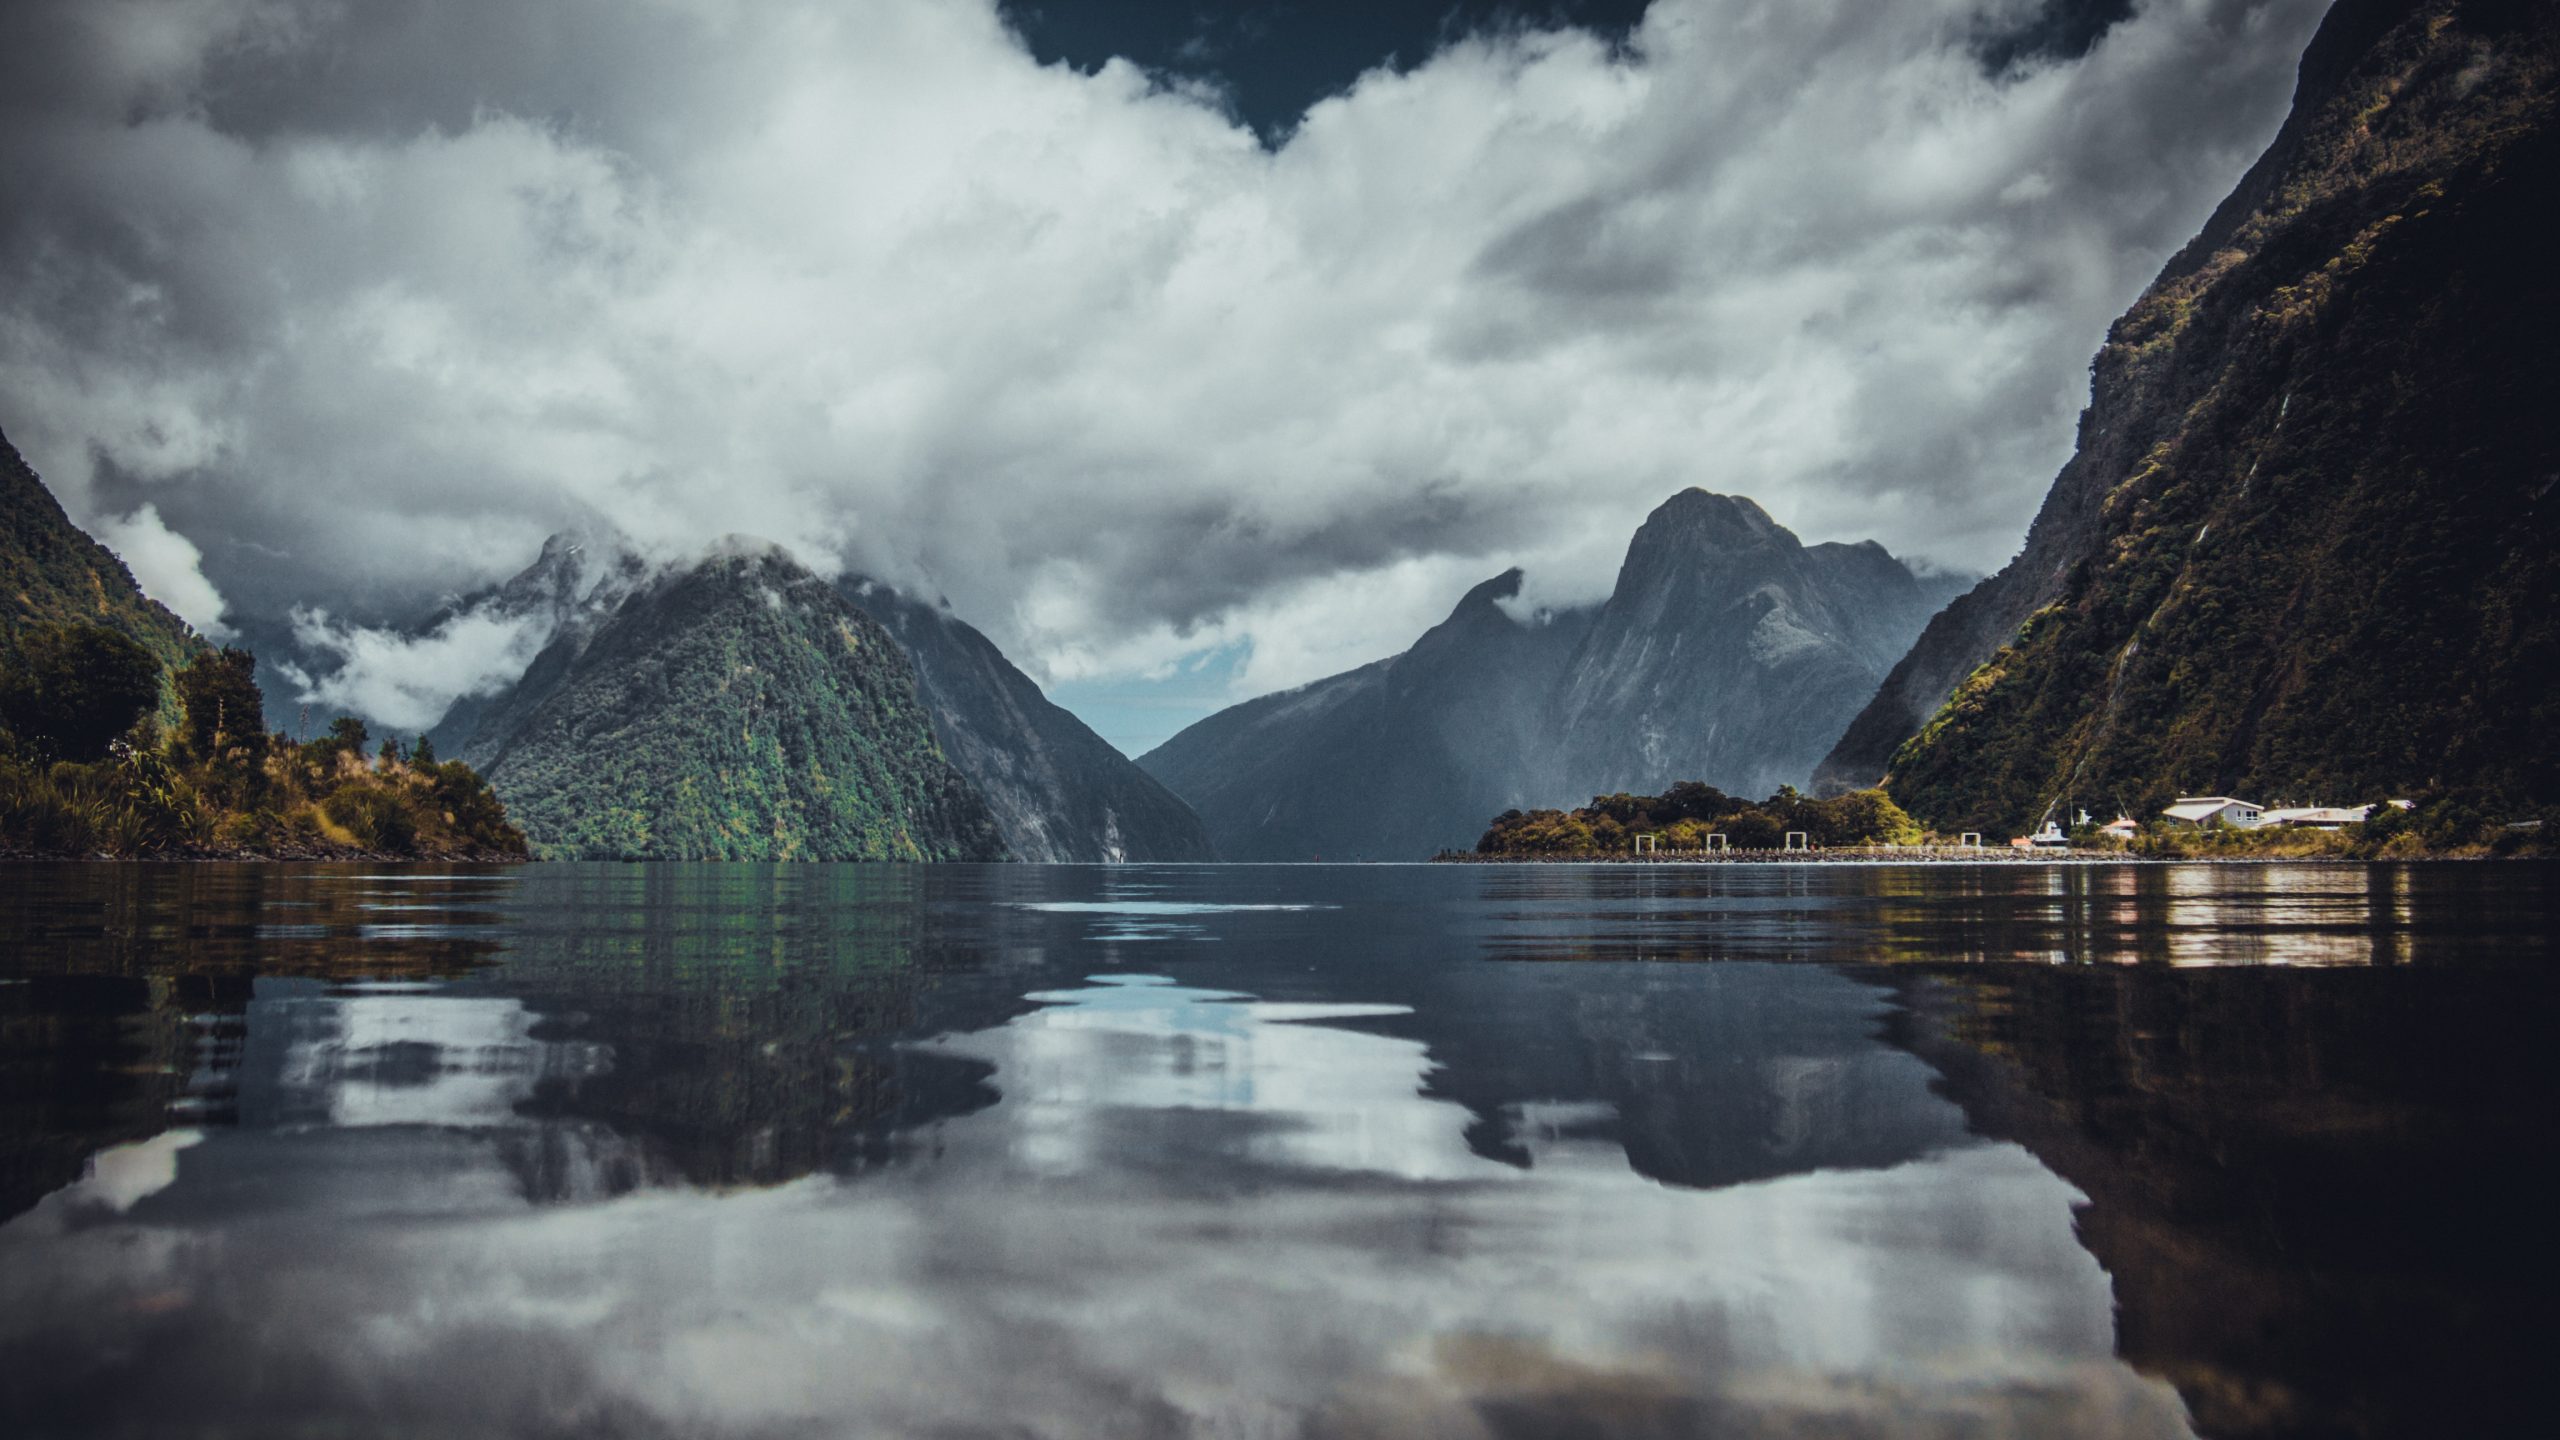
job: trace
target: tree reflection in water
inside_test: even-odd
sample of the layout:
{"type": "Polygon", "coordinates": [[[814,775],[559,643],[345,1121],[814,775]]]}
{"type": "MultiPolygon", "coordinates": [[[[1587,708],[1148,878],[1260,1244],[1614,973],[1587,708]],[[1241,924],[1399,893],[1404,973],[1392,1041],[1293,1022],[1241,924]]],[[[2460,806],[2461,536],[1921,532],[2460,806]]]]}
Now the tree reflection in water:
{"type": "Polygon", "coordinates": [[[2313,975],[2277,968],[2065,967],[1931,968],[1890,977],[1910,1010],[1895,1036],[1934,1066],[1978,1133],[2019,1142],[2090,1198],[2078,1233],[2113,1278],[2120,1354],[2141,1370],[2176,1382],[2206,1434],[2228,1436],[2528,1433],[2544,1402],[2522,1382],[2537,1369],[2549,1296],[2536,1254],[2545,1200],[2533,1182],[2559,1159],[2550,1122],[2560,1091],[2545,1032],[2558,987],[2543,966],[2360,969],[2313,975]]]}

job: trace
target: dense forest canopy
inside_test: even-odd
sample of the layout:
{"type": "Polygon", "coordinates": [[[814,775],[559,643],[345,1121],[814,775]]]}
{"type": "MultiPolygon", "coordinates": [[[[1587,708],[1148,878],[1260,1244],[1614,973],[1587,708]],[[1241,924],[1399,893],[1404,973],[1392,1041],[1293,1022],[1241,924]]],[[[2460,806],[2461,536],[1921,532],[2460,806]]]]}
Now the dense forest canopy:
{"type": "Polygon", "coordinates": [[[735,536],[699,564],[644,585],[591,628],[558,635],[480,724],[464,753],[481,764],[542,860],[1000,861],[1008,854],[986,801],[940,749],[910,661],[887,630],[778,546],[735,536]]]}
{"type": "Polygon", "coordinates": [[[1723,845],[1736,850],[1781,849],[1791,833],[1801,834],[1808,845],[1824,848],[1884,844],[1916,844],[1924,838],[1921,828],[1881,790],[1862,790],[1820,800],[1784,786],[1766,800],[1753,803],[1697,781],[1682,781],[1651,797],[1621,793],[1595,797],[1588,805],[1569,812],[1555,810],[1507,811],[1496,817],[1475,848],[1480,855],[1544,855],[1624,852],[1633,848],[1639,836],[1651,836],[1653,845],[1665,851],[1703,851],[1721,834],[1723,845]]]}
{"type": "Polygon", "coordinates": [[[522,858],[525,843],[480,775],[461,762],[439,762],[423,739],[413,751],[388,738],[375,753],[364,724],[345,716],[308,744],[265,731],[254,656],[242,648],[202,649],[168,675],[148,650],[120,630],[75,622],[47,622],[27,627],[0,644],[0,853],[43,856],[200,856],[522,858]],[[177,722],[164,725],[159,709],[164,692],[177,698],[177,722]]]}

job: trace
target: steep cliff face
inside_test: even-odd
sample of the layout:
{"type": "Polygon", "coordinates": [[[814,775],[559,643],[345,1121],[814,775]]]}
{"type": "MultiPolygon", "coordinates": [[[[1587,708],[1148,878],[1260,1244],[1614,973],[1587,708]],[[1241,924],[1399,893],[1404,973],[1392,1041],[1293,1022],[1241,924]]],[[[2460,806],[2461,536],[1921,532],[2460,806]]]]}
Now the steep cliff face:
{"type": "Polygon", "coordinates": [[[78,622],[113,628],[135,640],[166,666],[181,666],[206,646],[186,623],[143,593],[128,568],[112,551],[72,523],[62,507],[15,448],[0,433],[0,639],[30,624],[78,622]]]}
{"type": "Polygon", "coordinates": [[[1831,784],[1872,778],[1889,752],[1892,793],[1918,817],[1944,827],[2010,829],[2073,797],[2145,808],[2178,791],[2362,798],[2435,786],[2484,787],[2526,804],[2560,799],[2548,737],[2560,726],[2560,414],[2549,356],[2558,298],[2549,252],[2548,208],[2560,185],[2554,114],[2560,5],[2393,2],[2340,4],[2307,54],[2295,109],[2277,142],[2200,236],[2109,334],[2080,439],[2019,559],[1935,621],[1823,767],[1831,784]]]}
{"type": "Polygon", "coordinates": [[[1784,784],[1804,784],[1830,741],[1875,691],[1885,669],[1944,597],[1875,544],[1805,546],[1750,500],[1691,489],[1658,507],[1633,538],[1614,591],[1558,685],[1555,747],[1559,798],[1626,791],[1650,792],[1675,779],[1699,779],[1735,794],[1763,797],[1784,784]]]}
{"type": "Polygon", "coordinates": [[[1402,655],[1220,712],[1188,728],[1138,761],[1200,814],[1222,858],[1232,861],[1419,860],[1445,847],[1471,844],[1489,818],[1504,809],[1540,802],[1546,773],[1542,752],[1554,682],[1589,623],[1590,611],[1515,620],[1498,602],[1517,595],[1522,577],[1517,570],[1478,585],[1443,622],[1402,655]]]}
{"type": "Polygon", "coordinates": [[[567,627],[481,723],[464,754],[489,777],[541,858],[860,860],[971,860],[1003,858],[1003,844],[985,803],[938,749],[906,656],[880,626],[777,548],[730,541],[696,568],[641,585],[593,624],[567,627]]]}
{"type": "Polygon", "coordinates": [[[1219,858],[1200,820],[1185,803],[1070,713],[1052,702],[980,632],[948,613],[856,576],[839,582],[840,593],[887,629],[914,663],[920,695],[943,751],[985,798],[1013,857],[1031,863],[1204,862],[1219,858]]]}
{"type": "MultiPolygon", "coordinates": [[[[1878,784],[1898,749],[1921,729],[1970,674],[2016,634],[2026,618],[2061,595],[2074,567],[2095,553],[2105,539],[2103,511],[2109,493],[2166,436],[2163,417],[2182,413],[2212,387],[2206,368],[2179,362],[2174,348],[2118,344],[2139,306],[2118,323],[2092,366],[2092,401],[2080,417],[2075,453],[2058,474],[2017,558],[1936,615],[1816,769],[1815,787],[1826,794],[1878,784]]],[[[2302,158],[2315,126],[2312,118],[2343,86],[2376,38],[2411,8],[2407,0],[2342,0],[2325,19],[2300,64],[2295,105],[2277,136],[2191,241],[2166,265],[2143,302],[2181,290],[2215,267],[2257,214],[2277,198],[2279,183],[2302,158]]],[[[2207,316],[2208,326],[2186,337],[2188,358],[2216,342],[2221,329],[2207,316]]]]}
{"type": "Polygon", "coordinates": [[[1203,720],[1139,761],[1195,807],[1226,859],[1408,860],[1471,844],[1503,809],[1566,805],[1618,790],[1655,791],[1685,778],[1756,796],[1805,781],[1823,746],[1858,708],[1951,586],[1919,579],[1876,544],[1805,546],[1751,501],[1690,489],[1660,506],[1635,536],[1611,597],[1601,606],[1520,620],[1499,603],[1519,592],[1517,571],[1484,583],[1407,653],[1297,690],[1249,702],[1203,720]]]}

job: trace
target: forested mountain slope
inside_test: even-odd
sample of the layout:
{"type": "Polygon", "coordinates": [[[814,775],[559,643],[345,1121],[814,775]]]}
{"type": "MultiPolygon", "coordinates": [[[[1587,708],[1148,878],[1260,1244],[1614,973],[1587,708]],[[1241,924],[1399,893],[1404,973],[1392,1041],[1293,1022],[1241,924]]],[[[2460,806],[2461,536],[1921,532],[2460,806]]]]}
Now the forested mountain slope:
{"type": "Polygon", "coordinates": [[[851,576],[837,584],[840,593],[887,629],[914,663],[920,695],[943,751],[985,798],[1013,858],[1032,863],[1206,862],[1218,857],[1201,822],[1182,800],[1066,710],[1056,705],[983,634],[948,612],[874,582],[851,576]]]}
{"type": "Polygon", "coordinates": [[[2476,788],[2522,806],[2560,799],[2550,737],[2560,731],[2560,377],[2551,360],[2560,308],[2549,225],[2560,169],[2553,119],[2560,4],[2344,3],[2335,8],[2307,55],[2294,111],[2276,144],[2198,239],[2109,333],[2080,438],[2019,560],[1937,620],[1825,765],[1835,785],[1866,779],[1933,691],[1955,694],[1891,760],[1889,789],[1915,816],[1944,828],[2019,829],[2059,799],[2146,809],[2178,791],[2354,801],[2430,788],[2476,788]]]}
{"type": "Polygon", "coordinates": [[[482,721],[465,754],[484,769],[540,858],[855,860],[973,860],[1002,858],[1005,850],[985,803],[938,749],[907,658],[881,627],[777,548],[731,540],[697,566],[642,584],[596,623],[561,633],[482,721]]]}
{"type": "Polygon", "coordinates": [[[166,667],[181,666],[206,646],[184,621],[142,592],[128,568],[112,551],[72,523],[62,507],[14,447],[0,433],[0,640],[30,625],[52,622],[76,622],[106,626],[137,641],[166,667]]]}

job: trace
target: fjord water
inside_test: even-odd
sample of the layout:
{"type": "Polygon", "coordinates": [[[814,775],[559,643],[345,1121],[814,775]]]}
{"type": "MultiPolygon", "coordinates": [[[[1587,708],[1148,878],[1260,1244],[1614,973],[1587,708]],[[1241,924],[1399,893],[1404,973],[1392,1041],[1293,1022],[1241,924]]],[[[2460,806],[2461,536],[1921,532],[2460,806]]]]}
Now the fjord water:
{"type": "Polygon", "coordinates": [[[10,1434],[905,1435],[2252,1435],[2491,1433],[2537,1410],[2546,1170],[2552,1156],[2555,871],[2529,866],[549,867],[491,870],[21,865],[0,880],[0,1431],[10,1434]]]}

